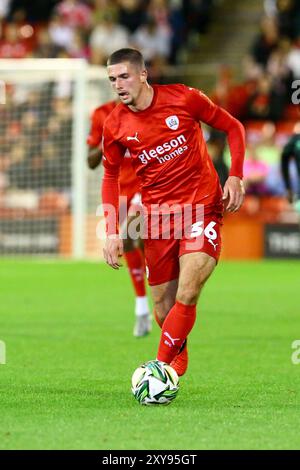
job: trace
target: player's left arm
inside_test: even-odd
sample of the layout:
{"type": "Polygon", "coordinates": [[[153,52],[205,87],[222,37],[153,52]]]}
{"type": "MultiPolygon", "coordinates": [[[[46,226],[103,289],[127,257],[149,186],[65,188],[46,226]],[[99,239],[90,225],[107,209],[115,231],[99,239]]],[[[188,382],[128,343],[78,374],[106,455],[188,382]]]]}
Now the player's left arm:
{"type": "Polygon", "coordinates": [[[188,106],[196,120],[204,122],[213,127],[226,133],[230,150],[231,158],[231,166],[228,178],[224,186],[223,199],[226,203],[226,209],[230,212],[234,212],[239,210],[243,202],[245,193],[242,180],[243,176],[243,168],[245,152],[245,131],[243,125],[235,118],[222,108],[216,105],[205,95],[199,91],[194,89],[189,89],[190,92],[187,99],[188,106]]]}
{"type": "Polygon", "coordinates": [[[245,133],[243,125],[226,111],[222,108],[214,105],[215,108],[206,123],[215,128],[224,132],[226,132],[231,156],[231,166],[228,179],[225,183],[223,191],[223,199],[226,205],[226,210],[230,212],[235,212],[239,210],[243,203],[245,192],[242,179],[243,177],[243,167],[245,151],[245,133]]]}

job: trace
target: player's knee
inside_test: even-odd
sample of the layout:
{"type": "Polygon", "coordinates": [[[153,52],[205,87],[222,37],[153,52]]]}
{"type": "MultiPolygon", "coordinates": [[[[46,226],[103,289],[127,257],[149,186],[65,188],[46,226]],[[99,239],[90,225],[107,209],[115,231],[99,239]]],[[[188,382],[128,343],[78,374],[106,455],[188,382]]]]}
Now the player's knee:
{"type": "Polygon", "coordinates": [[[178,290],[177,297],[176,295],[176,300],[186,305],[192,305],[196,304],[200,293],[200,290],[191,288],[187,288],[187,289],[178,290]]]}
{"type": "Polygon", "coordinates": [[[179,286],[176,297],[176,300],[184,304],[189,305],[193,305],[197,303],[200,293],[205,283],[205,280],[195,283],[183,283],[179,286]]]}

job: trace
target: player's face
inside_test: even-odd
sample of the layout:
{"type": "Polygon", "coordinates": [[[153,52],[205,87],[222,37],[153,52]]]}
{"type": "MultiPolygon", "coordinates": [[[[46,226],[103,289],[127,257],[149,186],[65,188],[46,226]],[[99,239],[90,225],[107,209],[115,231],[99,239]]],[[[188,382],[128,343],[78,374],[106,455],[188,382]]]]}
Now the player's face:
{"type": "Polygon", "coordinates": [[[121,102],[127,105],[135,105],[139,97],[147,78],[146,70],[142,70],[133,64],[127,62],[123,62],[118,64],[108,66],[108,74],[112,87],[117,94],[121,102]]]}

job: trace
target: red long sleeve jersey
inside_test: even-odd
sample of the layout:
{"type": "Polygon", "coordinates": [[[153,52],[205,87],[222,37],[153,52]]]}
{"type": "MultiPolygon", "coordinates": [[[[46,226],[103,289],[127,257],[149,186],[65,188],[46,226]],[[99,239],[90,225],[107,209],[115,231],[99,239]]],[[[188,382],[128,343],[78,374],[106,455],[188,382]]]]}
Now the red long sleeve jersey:
{"type": "MultiPolygon", "coordinates": [[[[112,192],[123,157],[125,147],[129,149],[135,171],[141,180],[142,200],[146,207],[152,204],[190,204],[202,203],[206,206],[216,204],[220,201],[221,190],[217,174],[209,156],[199,121],[203,121],[211,126],[227,133],[232,160],[230,175],[242,177],[242,172],[245,147],[244,129],[241,123],[211,101],[201,91],[178,84],[174,85],[153,85],[154,93],[151,105],[143,111],[133,112],[127,105],[119,104],[105,121],[103,135],[104,166],[105,170],[102,192],[103,202],[117,205],[117,195],[112,192]]],[[[113,229],[108,230],[113,234],[113,229]]]]}
{"type": "MultiPolygon", "coordinates": [[[[91,117],[91,125],[88,137],[86,142],[91,147],[97,147],[101,148],[102,139],[104,122],[108,116],[117,105],[116,101],[109,101],[94,110],[91,117]]],[[[140,191],[140,183],[132,166],[130,156],[127,151],[122,162],[119,178],[120,195],[127,196],[130,200],[134,194],[140,191]]]]}

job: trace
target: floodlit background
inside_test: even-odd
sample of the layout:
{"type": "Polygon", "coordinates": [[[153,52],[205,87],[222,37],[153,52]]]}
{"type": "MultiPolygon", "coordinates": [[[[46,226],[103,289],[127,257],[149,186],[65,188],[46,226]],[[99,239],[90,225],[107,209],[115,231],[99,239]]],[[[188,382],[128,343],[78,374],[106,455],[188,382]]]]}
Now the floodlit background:
{"type": "MultiPolygon", "coordinates": [[[[194,449],[215,448],[300,448],[294,419],[299,409],[299,365],[291,360],[293,342],[300,338],[299,301],[298,294],[300,278],[299,177],[293,161],[289,169],[296,198],[293,203],[288,202],[280,167],[282,149],[295,132],[300,133],[299,93],[300,67],[300,2],[294,0],[36,0],[0,0],[0,398],[0,448],[194,449]],[[239,213],[225,216],[222,257],[216,272],[208,284],[199,303],[198,322],[191,335],[191,361],[187,377],[182,379],[181,393],[169,408],[151,410],[140,408],[130,395],[130,375],[138,364],[155,356],[159,335],[156,325],[150,336],[138,341],[132,337],[133,311],[133,293],[125,267],[116,274],[102,263],[102,241],[96,238],[96,230],[103,234],[103,221],[99,211],[102,169],[88,170],[86,140],[92,110],[112,97],[104,66],[107,58],[114,50],[127,46],[138,47],[146,58],[151,83],[182,83],[202,89],[211,99],[242,121],[246,129],[247,151],[244,170],[246,193],[245,203],[239,213]]],[[[230,163],[229,151],[223,134],[203,126],[209,151],[222,182],[226,180],[230,163]]]]}

